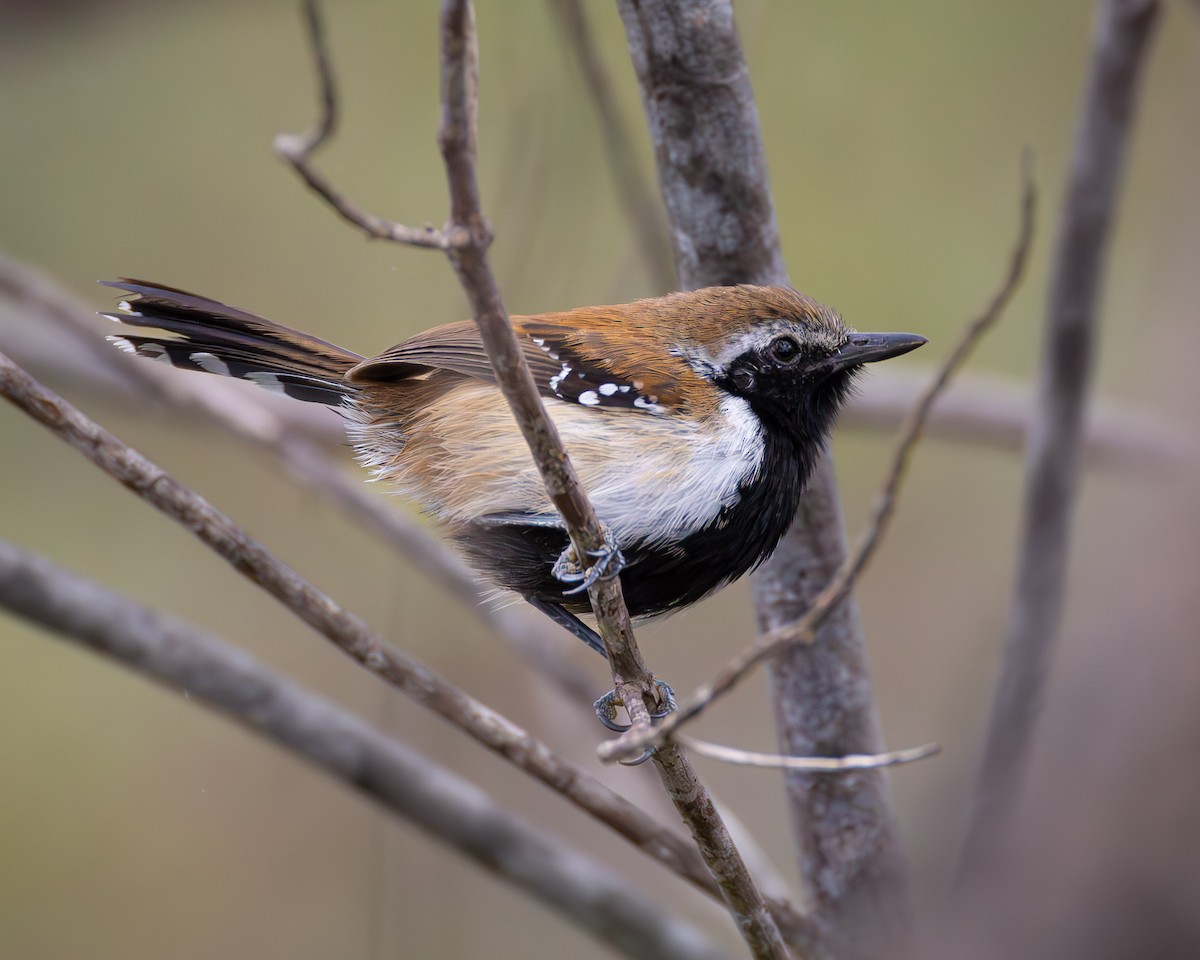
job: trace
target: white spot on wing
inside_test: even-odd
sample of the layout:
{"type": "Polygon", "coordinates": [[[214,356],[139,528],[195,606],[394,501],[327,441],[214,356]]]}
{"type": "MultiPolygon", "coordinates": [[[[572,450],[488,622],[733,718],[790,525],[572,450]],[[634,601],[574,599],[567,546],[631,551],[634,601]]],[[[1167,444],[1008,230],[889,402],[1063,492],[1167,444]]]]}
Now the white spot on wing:
{"type": "Polygon", "coordinates": [[[136,317],[140,317],[143,315],[138,311],[134,310],[129,300],[121,300],[118,304],[118,309],[123,312],[136,317]]]}
{"type": "Polygon", "coordinates": [[[664,408],[657,403],[657,397],[652,396],[650,397],[636,396],[633,402],[633,407],[653,413],[659,413],[664,412],[664,408]]]}
{"type": "Polygon", "coordinates": [[[604,383],[598,387],[599,392],[602,396],[609,397],[617,393],[618,387],[616,383],[604,383]]]}
{"type": "Polygon", "coordinates": [[[568,377],[572,370],[571,366],[564,362],[559,373],[549,379],[549,385],[551,390],[557,393],[561,382],[564,378],[568,377]]]}
{"type": "Polygon", "coordinates": [[[208,352],[195,352],[190,355],[190,359],[204,370],[211,373],[224,376],[231,376],[229,365],[213,354],[208,352]]]}
{"type": "Polygon", "coordinates": [[[111,335],[106,337],[106,340],[111,343],[123,352],[133,355],[137,352],[135,347],[132,342],[125,338],[119,336],[111,335]]]}
{"type": "Polygon", "coordinates": [[[259,371],[256,371],[245,374],[244,379],[251,381],[273,393],[286,395],[285,385],[277,374],[259,371]]]}
{"type": "Polygon", "coordinates": [[[581,393],[578,398],[578,402],[586,406],[594,406],[600,404],[600,398],[597,392],[592,390],[588,390],[581,393]]]}

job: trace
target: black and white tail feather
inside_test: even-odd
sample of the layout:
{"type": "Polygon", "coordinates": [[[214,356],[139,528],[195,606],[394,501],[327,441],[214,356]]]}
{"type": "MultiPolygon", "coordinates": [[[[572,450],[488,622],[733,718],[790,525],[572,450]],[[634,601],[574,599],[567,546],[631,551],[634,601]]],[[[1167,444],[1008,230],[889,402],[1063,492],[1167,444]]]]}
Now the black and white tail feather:
{"type": "Polygon", "coordinates": [[[365,358],[320,339],[187,291],[133,279],[124,278],[100,283],[132,294],[119,302],[119,311],[100,314],[122,324],[162,331],[154,335],[112,334],[107,339],[125,352],[160,361],[182,369],[201,371],[245,380],[296,399],[338,407],[348,406],[359,388],[345,379],[345,373],[365,358]]]}

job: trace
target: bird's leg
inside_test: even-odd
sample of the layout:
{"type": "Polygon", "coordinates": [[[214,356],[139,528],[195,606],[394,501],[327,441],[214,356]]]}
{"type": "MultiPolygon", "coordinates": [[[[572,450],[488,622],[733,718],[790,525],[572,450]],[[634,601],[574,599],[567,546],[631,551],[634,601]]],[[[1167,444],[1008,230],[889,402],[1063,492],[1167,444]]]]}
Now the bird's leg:
{"type": "MultiPolygon", "coordinates": [[[[607,660],[607,652],[599,635],[576,616],[562,607],[534,597],[527,597],[528,603],[562,626],[607,660]]],[[[594,708],[597,718],[607,728],[618,733],[624,733],[632,725],[619,723],[616,719],[616,709],[624,705],[614,689],[595,701],[594,708]]],[[[659,695],[660,709],[650,714],[652,722],[661,719],[676,709],[675,695],[671,686],[664,681],[654,679],[659,695]]],[[[620,762],[630,766],[645,762],[653,753],[653,748],[649,748],[636,760],[620,762]]]]}
{"type": "Polygon", "coordinates": [[[580,562],[573,544],[568,544],[556,561],[552,569],[553,576],[561,582],[578,585],[564,592],[565,597],[583,593],[592,585],[602,579],[611,579],[619,575],[627,563],[613,535],[605,530],[605,545],[600,549],[586,551],[586,556],[596,562],[586,566],[580,562]]]}
{"type": "MultiPolygon", "coordinates": [[[[624,705],[615,690],[604,695],[593,704],[598,720],[607,728],[618,733],[623,733],[631,728],[631,724],[621,724],[616,719],[616,708],[624,705]]],[[[676,709],[676,702],[674,690],[667,682],[655,678],[653,682],[658,690],[659,700],[659,710],[650,713],[651,721],[662,720],[676,709]]]]}
{"type": "Polygon", "coordinates": [[[568,630],[590,648],[607,660],[608,656],[602,640],[595,630],[586,625],[576,616],[562,607],[531,596],[526,598],[531,605],[568,630]]]}
{"type": "MultiPolygon", "coordinates": [[[[619,723],[616,719],[616,707],[625,706],[614,689],[594,702],[595,715],[605,727],[617,733],[624,733],[633,725],[619,723]]],[[[666,682],[658,679],[653,679],[659,698],[659,708],[649,714],[652,722],[663,719],[676,709],[676,701],[673,688],[666,682]]],[[[656,748],[649,747],[636,759],[618,761],[623,765],[630,766],[639,765],[649,759],[654,753],[656,748]]]]}

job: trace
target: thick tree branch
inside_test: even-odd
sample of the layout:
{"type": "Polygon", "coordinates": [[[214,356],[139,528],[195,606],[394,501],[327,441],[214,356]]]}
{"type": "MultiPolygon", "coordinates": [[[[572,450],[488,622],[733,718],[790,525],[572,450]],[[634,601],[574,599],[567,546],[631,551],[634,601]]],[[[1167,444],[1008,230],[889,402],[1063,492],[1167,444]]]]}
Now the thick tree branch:
{"type": "Polygon", "coordinates": [[[305,759],[524,891],[568,920],[628,956],[642,958],[717,958],[726,956],[693,927],[666,917],[661,909],[629,890],[626,880],[542,829],[500,808],[476,786],[365,724],[362,720],[286,680],[249,656],[173,617],[158,613],[0,540],[0,606],[170,687],[179,688],[305,759]]]}
{"type": "Polygon", "coordinates": [[[1029,756],[1060,621],[1067,574],[1070,531],[1079,484],[1084,415],[1098,325],[1097,308],[1111,226],[1137,102],[1137,92],[1160,9],[1158,0],[1103,0],[1098,5],[1091,73],[1085,93],[1053,262],[1039,379],[1038,412],[1028,441],[1026,482],[1016,588],[1005,645],[1003,671],[990,719],[983,763],[962,863],[963,874],[972,876],[989,866],[1008,832],[1029,756]]]}
{"type": "MultiPolygon", "coordinates": [[[[679,277],[683,287],[736,283],[787,283],[754,99],[729,0],[618,0],[655,150],[660,185],[666,205],[679,277]]],[[[811,839],[842,855],[828,870],[830,898],[816,900],[815,924],[827,929],[830,950],[846,957],[894,955],[907,923],[905,910],[879,919],[873,901],[903,901],[904,876],[889,799],[880,774],[856,775],[848,804],[832,804],[804,789],[790,789],[793,815],[805,849],[811,839]],[[858,822],[848,831],[843,810],[853,809],[858,822]],[[846,842],[853,836],[871,837],[869,848],[846,842]],[[870,941],[865,951],[849,947],[854,941],[870,941]]],[[[866,664],[865,642],[851,606],[846,606],[825,625],[813,649],[830,668],[814,672],[811,653],[796,648],[772,670],[773,696],[781,723],[781,754],[809,754],[814,740],[829,754],[876,753],[881,750],[866,664]],[[819,676],[821,698],[813,700],[809,679],[819,676]]],[[[796,620],[835,571],[845,551],[839,503],[830,460],[826,456],[810,478],[798,521],[754,579],[761,629],[796,620]]],[[[811,883],[810,863],[801,855],[801,874],[811,883]]]]}

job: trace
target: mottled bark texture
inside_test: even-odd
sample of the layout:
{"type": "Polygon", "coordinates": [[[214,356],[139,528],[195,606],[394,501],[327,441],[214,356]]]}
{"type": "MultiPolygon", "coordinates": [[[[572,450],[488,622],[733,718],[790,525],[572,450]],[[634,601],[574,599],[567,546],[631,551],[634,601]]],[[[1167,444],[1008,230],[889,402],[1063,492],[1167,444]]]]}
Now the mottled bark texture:
{"type": "MultiPolygon", "coordinates": [[[[728,0],[618,0],[653,142],[680,283],[685,288],[734,283],[787,283],[750,79],[728,0]]],[[[788,782],[802,870],[813,891],[813,921],[825,930],[832,953],[848,959],[893,955],[907,931],[904,870],[883,773],[868,772],[844,777],[790,776],[788,782]]],[[[826,622],[812,647],[795,649],[778,658],[771,675],[784,754],[877,752],[882,748],[870,688],[864,643],[852,600],[826,622]]],[[[799,521],[755,579],[761,628],[777,626],[800,616],[836,571],[846,551],[832,465],[826,458],[810,481],[799,521]]]]}

